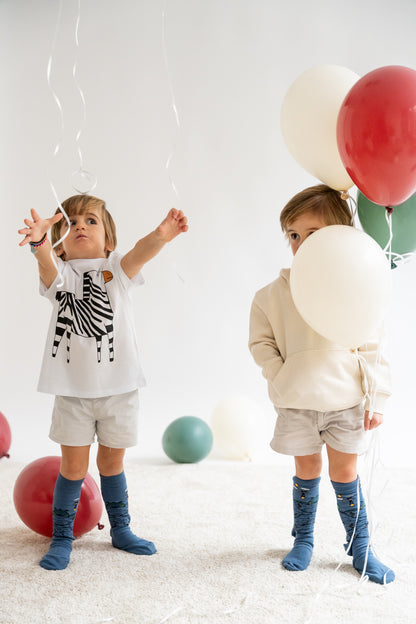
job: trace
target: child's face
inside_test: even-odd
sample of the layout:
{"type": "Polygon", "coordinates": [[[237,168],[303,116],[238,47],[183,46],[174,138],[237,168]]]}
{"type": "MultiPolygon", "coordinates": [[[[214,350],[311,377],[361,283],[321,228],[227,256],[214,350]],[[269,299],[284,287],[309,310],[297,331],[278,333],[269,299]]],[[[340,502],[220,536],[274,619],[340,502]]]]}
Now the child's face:
{"type": "MultiPolygon", "coordinates": [[[[82,214],[76,214],[69,217],[71,225],[69,233],[59,247],[58,256],[65,252],[65,260],[102,258],[106,258],[109,250],[106,244],[106,239],[105,230],[100,212],[97,208],[93,208],[82,214]]],[[[62,237],[68,229],[67,220],[63,220],[60,233],[62,237]]]]}
{"type": "Polygon", "coordinates": [[[300,246],[309,235],[318,230],[328,225],[324,220],[321,215],[310,212],[303,214],[293,221],[288,225],[287,234],[293,255],[295,255],[300,246]]]}

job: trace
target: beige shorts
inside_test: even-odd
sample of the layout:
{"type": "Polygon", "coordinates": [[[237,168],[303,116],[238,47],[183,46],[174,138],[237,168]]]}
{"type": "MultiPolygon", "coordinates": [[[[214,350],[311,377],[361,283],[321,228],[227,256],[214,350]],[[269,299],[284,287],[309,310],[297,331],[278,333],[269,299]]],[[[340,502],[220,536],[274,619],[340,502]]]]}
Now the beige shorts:
{"type": "Polygon", "coordinates": [[[133,446],[137,443],[137,432],[139,403],[138,390],[123,394],[93,399],[86,399],[71,397],[56,396],[52,416],[52,422],[49,434],[50,439],[62,445],[71,446],[84,446],[91,445],[95,440],[95,435],[99,444],[112,448],[125,448],[133,446]]]}
{"type": "Polygon", "coordinates": [[[304,456],[319,453],[324,443],[339,452],[361,455],[367,450],[369,439],[364,430],[364,408],[362,403],[353,407],[338,411],[318,412],[320,411],[282,408],[277,408],[278,415],[273,438],[270,444],[271,448],[279,453],[295,456],[304,456]]]}

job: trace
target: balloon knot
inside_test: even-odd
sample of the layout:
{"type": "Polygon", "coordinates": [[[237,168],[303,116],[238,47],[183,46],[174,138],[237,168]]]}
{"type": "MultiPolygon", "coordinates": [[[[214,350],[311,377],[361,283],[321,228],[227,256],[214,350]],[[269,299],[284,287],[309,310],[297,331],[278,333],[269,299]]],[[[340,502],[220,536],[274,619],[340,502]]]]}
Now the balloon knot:
{"type": "Polygon", "coordinates": [[[348,192],[349,191],[342,191],[341,194],[341,198],[342,200],[346,200],[350,198],[350,196],[348,192]]]}
{"type": "Polygon", "coordinates": [[[97,526],[98,530],[103,530],[105,525],[104,525],[100,523],[98,523],[97,526]]]}
{"type": "Polygon", "coordinates": [[[3,457],[10,458],[10,455],[7,453],[3,453],[0,457],[1,458],[3,457]]]}
{"type": "Polygon", "coordinates": [[[386,206],[386,210],[389,215],[391,215],[393,213],[394,207],[392,207],[386,206]]]}

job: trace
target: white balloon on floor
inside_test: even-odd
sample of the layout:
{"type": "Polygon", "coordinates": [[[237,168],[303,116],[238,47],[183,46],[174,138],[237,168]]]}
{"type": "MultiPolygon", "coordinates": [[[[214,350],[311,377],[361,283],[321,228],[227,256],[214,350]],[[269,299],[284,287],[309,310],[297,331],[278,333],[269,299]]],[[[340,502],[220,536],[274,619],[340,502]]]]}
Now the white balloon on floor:
{"type": "Polygon", "coordinates": [[[210,424],[213,433],[214,443],[228,459],[251,460],[264,446],[264,440],[262,434],[264,430],[264,414],[257,404],[244,396],[236,396],[222,399],[212,412],[210,424]]]}
{"type": "Polygon", "coordinates": [[[294,258],[290,275],[290,286],[296,308],[305,321],[318,333],[330,340],[345,347],[355,348],[365,343],[381,324],[389,303],[391,291],[391,272],[389,264],[383,251],[376,241],[365,233],[351,226],[333,225],[322,228],[310,235],[299,248],[294,258]]]}

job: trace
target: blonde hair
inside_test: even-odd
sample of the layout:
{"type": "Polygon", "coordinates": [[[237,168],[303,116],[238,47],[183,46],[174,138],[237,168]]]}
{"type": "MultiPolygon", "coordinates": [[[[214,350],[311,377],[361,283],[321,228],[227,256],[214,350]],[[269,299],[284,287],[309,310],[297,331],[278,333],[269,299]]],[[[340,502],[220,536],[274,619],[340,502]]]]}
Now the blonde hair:
{"type": "Polygon", "coordinates": [[[280,215],[280,222],[283,232],[287,233],[290,224],[302,215],[308,213],[313,213],[318,215],[325,221],[327,225],[353,225],[353,218],[347,201],[341,197],[341,192],[335,190],[323,184],[309,187],[296,194],[284,207],[280,215]]]}
{"type": "MultiPolygon", "coordinates": [[[[103,222],[105,233],[105,243],[109,250],[107,250],[107,258],[111,250],[115,250],[117,244],[116,227],[112,217],[106,208],[106,205],[104,201],[96,197],[88,195],[74,195],[62,202],[62,207],[69,218],[74,215],[83,214],[92,209],[97,210],[103,222]]],[[[51,235],[52,246],[61,238],[61,232],[62,226],[65,222],[65,218],[52,226],[51,235]]],[[[65,253],[63,252],[60,257],[65,261],[65,253]]],[[[62,212],[59,207],[55,214],[62,212]]]]}

